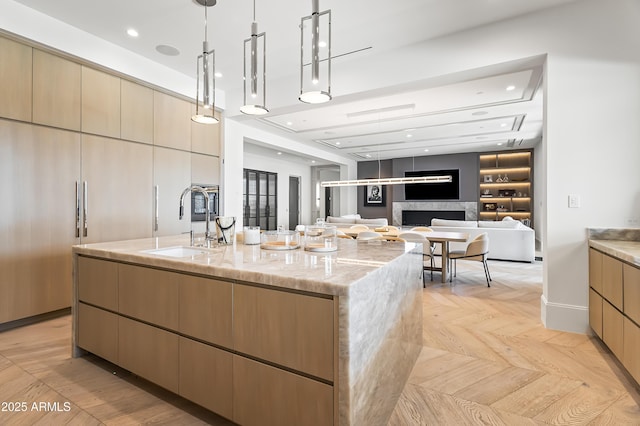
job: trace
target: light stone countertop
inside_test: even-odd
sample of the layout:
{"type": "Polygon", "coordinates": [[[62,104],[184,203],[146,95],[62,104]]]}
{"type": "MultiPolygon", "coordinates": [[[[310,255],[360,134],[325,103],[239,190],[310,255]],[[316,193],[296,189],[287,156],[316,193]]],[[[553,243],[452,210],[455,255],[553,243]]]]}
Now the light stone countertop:
{"type": "Polygon", "coordinates": [[[332,295],[347,295],[350,287],[372,272],[402,257],[405,253],[422,254],[421,245],[410,243],[397,243],[377,240],[371,241],[363,241],[339,239],[337,252],[307,252],[302,247],[292,250],[262,250],[259,245],[248,245],[238,244],[202,249],[205,253],[183,258],[170,257],[145,251],[168,247],[189,246],[189,236],[175,236],[79,245],[73,247],[73,253],[107,259],[209,276],[263,284],[271,286],[332,295]]]}
{"type": "Polygon", "coordinates": [[[611,256],[636,266],[636,267],[640,268],[640,241],[616,240],[597,240],[591,239],[589,242],[589,246],[611,256]]]}

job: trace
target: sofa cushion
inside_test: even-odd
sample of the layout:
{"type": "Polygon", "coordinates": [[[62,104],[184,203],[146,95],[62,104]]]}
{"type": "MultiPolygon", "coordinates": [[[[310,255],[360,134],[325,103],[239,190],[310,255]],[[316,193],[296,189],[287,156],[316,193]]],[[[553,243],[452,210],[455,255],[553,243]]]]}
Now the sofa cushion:
{"type": "Polygon", "coordinates": [[[341,215],[340,218],[351,219],[360,219],[361,217],[361,215],[359,214],[350,214],[346,215],[341,215]]]}
{"type": "Polygon", "coordinates": [[[378,218],[376,219],[355,219],[355,223],[358,224],[372,225],[379,226],[387,226],[388,222],[387,218],[378,218]]]}
{"type": "Polygon", "coordinates": [[[347,218],[331,216],[327,216],[325,222],[328,223],[332,223],[355,224],[357,219],[353,218],[347,218]]]}
{"type": "Polygon", "coordinates": [[[434,218],[430,221],[432,226],[437,226],[460,227],[468,227],[477,228],[478,226],[477,221],[470,221],[456,220],[442,219],[434,218]]]}

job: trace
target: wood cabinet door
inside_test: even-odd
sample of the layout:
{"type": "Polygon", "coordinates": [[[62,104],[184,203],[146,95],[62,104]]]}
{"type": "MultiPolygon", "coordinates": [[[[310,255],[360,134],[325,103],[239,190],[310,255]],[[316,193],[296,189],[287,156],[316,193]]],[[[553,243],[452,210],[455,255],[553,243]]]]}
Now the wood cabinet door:
{"type": "Polygon", "coordinates": [[[77,334],[78,338],[77,345],[82,348],[111,362],[118,364],[118,315],[83,303],[78,303],[78,319],[77,334]]]}
{"type": "Polygon", "coordinates": [[[114,262],[103,260],[90,258],[82,256],[78,256],[77,261],[78,296],[79,300],[91,304],[108,309],[118,313],[118,264],[114,262]]]}
{"type": "Polygon", "coordinates": [[[153,89],[122,79],[121,84],[121,138],[127,140],[136,141],[149,144],[153,144],[153,89]]]}
{"type": "Polygon", "coordinates": [[[591,288],[589,290],[589,322],[592,329],[596,335],[602,339],[603,315],[603,301],[602,297],[591,288]]]}
{"type": "Polygon", "coordinates": [[[118,357],[119,365],[132,372],[175,393],[179,393],[179,336],[161,329],[123,317],[118,317],[118,357]]]}
{"type": "Polygon", "coordinates": [[[624,351],[623,364],[627,370],[638,383],[640,383],[640,327],[627,318],[624,318],[624,351]]]}
{"type": "Polygon", "coordinates": [[[191,194],[187,194],[184,201],[184,216],[182,220],[179,219],[179,202],[182,191],[191,185],[191,153],[155,146],[153,150],[154,162],[154,236],[174,235],[187,232],[191,229],[191,194]]]}
{"type": "Polygon", "coordinates": [[[154,145],[180,149],[186,151],[191,151],[191,104],[188,102],[154,90],[154,145]]]}
{"type": "Polygon", "coordinates": [[[605,300],[603,302],[603,330],[602,337],[604,342],[619,360],[623,359],[624,350],[623,343],[623,314],[605,300]]]}
{"type": "Polygon", "coordinates": [[[232,373],[232,354],[227,352],[186,338],[180,337],[180,372],[179,394],[184,397],[208,409],[229,419],[233,417],[232,402],[232,388],[233,384],[232,373]]]}
{"type": "Polygon", "coordinates": [[[192,337],[228,348],[233,348],[232,335],[232,320],[233,290],[232,283],[208,278],[186,275],[182,275],[179,288],[179,332],[192,337]]]}
{"type": "Polygon", "coordinates": [[[82,243],[89,243],[152,237],[153,192],[152,177],[152,146],[91,135],[82,134],[82,180],[87,183],[87,237],[83,236],[82,243]]]}
{"type": "Polygon", "coordinates": [[[233,355],[233,422],[248,426],[275,426],[288,425],[323,426],[333,424],[334,414],[332,386],[236,355],[233,355]]]}
{"type": "Polygon", "coordinates": [[[6,38],[0,37],[0,77],[0,117],[30,122],[32,118],[32,48],[6,38]]]}
{"type": "Polygon", "coordinates": [[[233,334],[235,349],[240,352],[334,382],[334,321],[333,300],[288,292],[268,289],[248,285],[234,284],[233,318],[234,324],[233,334]]]}
{"type": "Polygon", "coordinates": [[[118,138],[120,137],[121,122],[121,95],[120,78],[114,76],[82,65],[82,131],[88,133],[118,138]]]}
{"type": "Polygon", "coordinates": [[[597,251],[590,247],[589,252],[589,285],[597,292],[602,294],[603,290],[602,285],[602,270],[603,254],[597,251]]]}
{"type": "Polygon", "coordinates": [[[0,213],[0,304],[0,323],[70,307],[72,298],[71,290],[72,262],[70,246],[76,243],[75,228],[76,183],[79,178],[80,139],[77,133],[0,119],[0,193],[4,194],[3,207],[0,213]]]}
{"type": "MultiPolygon", "coordinates": [[[[640,324],[640,269],[624,263],[623,271],[624,293],[624,313],[630,318],[638,324],[640,324]]],[[[638,353],[638,357],[640,358],[640,353],[638,353]]]]}
{"type": "Polygon", "coordinates": [[[179,285],[182,275],[176,273],[138,266],[125,264],[118,264],[118,304],[120,313],[135,318],[173,330],[178,330],[179,285]]]}
{"type": "Polygon", "coordinates": [[[49,53],[34,49],[33,54],[33,122],[71,130],[80,131],[81,127],[81,65],[49,53]]]}
{"type": "Polygon", "coordinates": [[[602,283],[603,289],[602,293],[603,297],[620,310],[623,311],[623,271],[622,262],[608,255],[603,255],[602,268],[602,283]]]}

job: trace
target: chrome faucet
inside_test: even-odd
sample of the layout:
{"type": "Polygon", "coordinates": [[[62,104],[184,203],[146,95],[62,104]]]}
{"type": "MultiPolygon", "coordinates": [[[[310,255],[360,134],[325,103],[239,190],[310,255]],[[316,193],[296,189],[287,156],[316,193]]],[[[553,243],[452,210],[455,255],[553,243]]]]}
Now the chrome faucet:
{"type": "MultiPolygon", "coordinates": [[[[194,185],[193,186],[187,187],[182,193],[180,197],[179,210],[179,220],[182,220],[184,213],[184,199],[187,194],[191,192],[196,192],[200,193],[204,196],[205,202],[205,220],[206,224],[205,237],[205,243],[208,248],[212,239],[210,232],[210,199],[209,194],[206,189],[200,186],[194,185]]],[[[193,246],[193,237],[191,243],[193,246]]]]}

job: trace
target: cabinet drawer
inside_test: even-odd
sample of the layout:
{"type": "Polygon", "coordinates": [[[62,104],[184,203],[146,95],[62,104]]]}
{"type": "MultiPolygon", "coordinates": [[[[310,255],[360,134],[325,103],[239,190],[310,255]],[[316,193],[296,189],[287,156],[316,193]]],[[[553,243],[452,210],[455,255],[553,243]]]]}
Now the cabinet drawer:
{"type": "Polygon", "coordinates": [[[624,353],[623,364],[627,370],[638,383],[640,383],[640,327],[639,327],[627,318],[624,318],[624,353]]]}
{"type": "Polygon", "coordinates": [[[619,360],[623,360],[623,314],[605,300],[603,302],[603,328],[602,337],[604,342],[619,360]]]}
{"type": "Polygon", "coordinates": [[[601,294],[603,290],[602,287],[602,268],[603,254],[597,251],[590,247],[589,252],[589,285],[596,291],[601,294]]]}
{"type": "Polygon", "coordinates": [[[96,305],[114,311],[118,311],[118,263],[79,256],[77,257],[78,275],[78,296],[80,301],[96,305]]]}
{"type": "Polygon", "coordinates": [[[119,283],[119,312],[123,314],[154,324],[174,330],[178,330],[178,284],[180,280],[179,274],[137,266],[120,264],[118,269],[119,283]]]}
{"type": "Polygon", "coordinates": [[[331,381],[334,381],[334,321],[333,300],[239,284],[234,286],[234,295],[233,312],[234,326],[233,333],[235,350],[331,381]]]}
{"type": "Polygon", "coordinates": [[[612,257],[603,254],[603,272],[602,283],[603,289],[602,294],[605,299],[622,311],[623,307],[623,266],[622,262],[612,257]]]}
{"type": "Polygon", "coordinates": [[[317,425],[333,425],[333,387],[286,371],[235,355],[233,359],[233,421],[246,426],[257,425],[261,426],[300,425],[312,426],[317,425]]]}
{"type": "Polygon", "coordinates": [[[82,303],[78,303],[78,340],[77,345],[82,348],[111,362],[118,364],[118,315],[82,303]]]}
{"type": "Polygon", "coordinates": [[[183,275],[181,279],[179,291],[179,331],[184,334],[232,349],[232,283],[194,276],[183,275]]]}
{"type": "Polygon", "coordinates": [[[640,325],[640,269],[624,263],[623,271],[624,291],[624,314],[640,325]]]}
{"type": "Polygon", "coordinates": [[[180,376],[179,391],[180,395],[196,403],[229,419],[233,417],[232,404],[232,354],[227,352],[186,338],[180,337],[180,376]]]}
{"type": "Polygon", "coordinates": [[[603,301],[601,296],[592,289],[590,287],[589,292],[589,323],[592,329],[596,335],[602,339],[603,311],[603,301]]]}
{"type": "Polygon", "coordinates": [[[178,335],[132,320],[122,317],[118,317],[118,353],[119,365],[128,370],[175,393],[179,392],[179,339],[178,335]]]}

